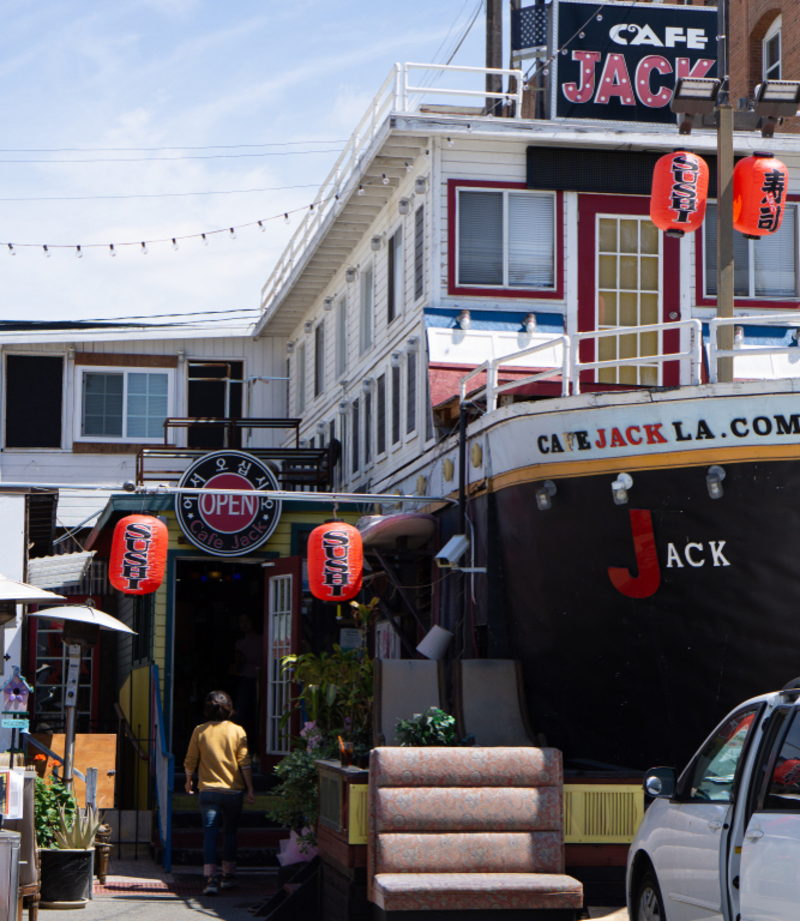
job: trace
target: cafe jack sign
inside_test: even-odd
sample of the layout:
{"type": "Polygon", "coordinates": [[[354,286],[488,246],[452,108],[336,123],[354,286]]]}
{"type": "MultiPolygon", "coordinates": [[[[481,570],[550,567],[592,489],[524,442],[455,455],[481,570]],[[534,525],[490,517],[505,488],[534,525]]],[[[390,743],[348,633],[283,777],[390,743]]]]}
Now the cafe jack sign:
{"type": "Polygon", "coordinates": [[[717,36],[717,8],[655,4],[631,5],[612,3],[602,4],[561,0],[553,5],[555,48],[562,50],[555,55],[551,85],[551,112],[555,119],[583,119],[650,124],[675,122],[676,116],[669,108],[677,80],[682,77],[716,77],[717,36]]]}

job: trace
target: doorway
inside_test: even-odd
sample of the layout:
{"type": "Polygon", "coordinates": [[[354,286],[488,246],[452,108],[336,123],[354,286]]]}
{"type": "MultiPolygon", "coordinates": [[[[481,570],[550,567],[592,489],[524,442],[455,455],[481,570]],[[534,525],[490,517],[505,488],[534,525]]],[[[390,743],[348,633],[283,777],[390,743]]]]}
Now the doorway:
{"type": "MultiPolygon", "coordinates": [[[[210,360],[208,361],[188,361],[188,417],[224,419],[242,419],[244,361],[210,360]]],[[[188,447],[200,449],[241,448],[240,430],[235,430],[227,439],[225,429],[221,426],[197,426],[188,427],[188,447]]]]}

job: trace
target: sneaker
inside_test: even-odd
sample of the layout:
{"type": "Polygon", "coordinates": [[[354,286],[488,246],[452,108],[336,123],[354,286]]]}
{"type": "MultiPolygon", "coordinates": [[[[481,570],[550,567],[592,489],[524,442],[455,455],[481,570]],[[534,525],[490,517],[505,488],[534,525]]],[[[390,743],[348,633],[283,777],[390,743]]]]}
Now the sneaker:
{"type": "Polygon", "coordinates": [[[217,895],[218,891],[216,877],[209,877],[206,881],[205,887],[202,893],[204,895],[217,895]]]}
{"type": "Polygon", "coordinates": [[[235,877],[223,875],[220,884],[219,888],[222,890],[232,890],[235,886],[235,877]]]}

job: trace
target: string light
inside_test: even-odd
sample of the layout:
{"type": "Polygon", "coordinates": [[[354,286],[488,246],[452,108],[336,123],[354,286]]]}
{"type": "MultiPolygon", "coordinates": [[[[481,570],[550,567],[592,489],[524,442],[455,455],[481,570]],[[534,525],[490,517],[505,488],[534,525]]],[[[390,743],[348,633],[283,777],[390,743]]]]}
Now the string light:
{"type": "Polygon", "coordinates": [[[16,251],[11,243],[8,244],[8,250],[9,248],[10,255],[16,255],[16,251]]]}
{"type": "Polygon", "coordinates": [[[202,233],[201,236],[204,246],[208,246],[208,242],[209,242],[205,233],[202,233]]]}
{"type": "Polygon", "coordinates": [[[44,254],[46,258],[50,258],[51,254],[49,249],[47,245],[44,245],[43,248],[44,254]]]}
{"type": "Polygon", "coordinates": [[[117,253],[115,249],[114,244],[110,244],[109,247],[109,255],[114,258],[117,254],[117,253]]]}
{"type": "Polygon", "coordinates": [[[284,215],[284,221],[286,225],[290,224],[290,220],[289,215],[290,214],[286,213],[284,215]]]}
{"type": "Polygon", "coordinates": [[[257,223],[261,231],[261,232],[265,232],[266,229],[263,223],[260,219],[257,223]]]}
{"type": "Polygon", "coordinates": [[[143,241],[141,244],[141,251],[142,255],[146,255],[148,252],[148,250],[145,242],[143,241]]]}
{"type": "Polygon", "coordinates": [[[172,239],[172,246],[173,250],[178,251],[179,249],[179,245],[176,238],[174,236],[172,239]]]}
{"type": "Polygon", "coordinates": [[[389,184],[389,180],[386,174],[384,172],[382,175],[382,183],[383,185],[387,185],[389,184]]]}
{"type": "Polygon", "coordinates": [[[230,229],[230,238],[231,240],[235,240],[237,239],[235,230],[232,226],[230,229]]]}
{"type": "Polygon", "coordinates": [[[83,253],[80,245],[76,245],[76,257],[79,258],[83,258],[83,253]]]}

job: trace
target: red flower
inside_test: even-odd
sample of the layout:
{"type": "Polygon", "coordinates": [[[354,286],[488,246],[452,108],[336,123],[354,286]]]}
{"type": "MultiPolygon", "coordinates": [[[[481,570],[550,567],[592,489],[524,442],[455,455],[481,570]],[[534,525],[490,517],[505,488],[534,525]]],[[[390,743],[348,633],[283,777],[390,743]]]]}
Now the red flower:
{"type": "Polygon", "coordinates": [[[47,759],[46,755],[39,753],[37,753],[34,757],[33,761],[46,761],[47,759]]]}

